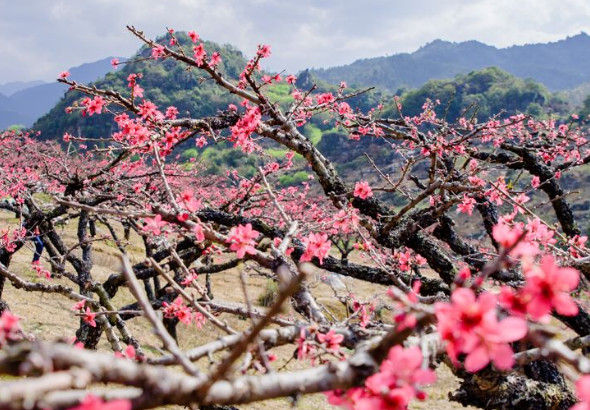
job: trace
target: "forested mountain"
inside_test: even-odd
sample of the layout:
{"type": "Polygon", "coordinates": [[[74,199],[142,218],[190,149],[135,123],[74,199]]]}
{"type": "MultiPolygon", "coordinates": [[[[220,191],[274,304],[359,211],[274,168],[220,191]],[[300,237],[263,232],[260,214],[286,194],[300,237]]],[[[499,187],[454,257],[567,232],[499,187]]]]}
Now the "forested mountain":
{"type": "MultiPolygon", "coordinates": [[[[11,83],[3,84],[0,89],[5,91],[7,95],[0,94],[0,129],[17,124],[26,126],[30,126],[42,115],[48,112],[63,96],[67,90],[67,86],[58,82],[48,83],[28,82],[30,83],[11,83]]],[[[97,80],[113,69],[110,63],[112,56],[92,63],[88,63],[75,67],[69,69],[71,79],[85,83],[97,80]]]]}
{"type": "MultiPolygon", "coordinates": [[[[455,76],[453,79],[431,80],[418,89],[403,93],[400,97],[403,116],[411,116],[419,114],[426,99],[440,102],[435,108],[436,115],[452,123],[462,116],[468,119],[474,118],[481,122],[497,114],[504,118],[519,113],[533,114],[540,119],[550,114],[557,118],[562,118],[569,114],[569,105],[559,94],[551,93],[542,85],[532,80],[523,80],[495,67],[485,69],[455,76]]],[[[358,141],[350,141],[347,132],[340,129],[331,129],[324,132],[319,142],[320,150],[332,160],[336,161],[341,166],[348,167],[352,170],[361,166],[354,161],[364,161],[364,152],[369,153],[376,162],[386,163],[392,159],[394,154],[386,142],[375,139],[362,139],[358,141]]],[[[384,100],[383,116],[393,118],[400,116],[392,98],[384,100]]],[[[590,97],[587,102],[590,111],[590,97]]]]}
{"type": "MultiPolygon", "coordinates": [[[[519,113],[525,113],[540,117],[552,114],[557,117],[567,115],[569,108],[567,101],[558,94],[549,92],[545,86],[531,79],[524,80],[508,73],[496,67],[490,67],[482,70],[457,75],[454,79],[436,80],[431,80],[418,89],[409,91],[402,94],[403,111],[404,115],[418,115],[426,99],[439,100],[441,104],[435,109],[439,117],[445,116],[448,121],[454,122],[461,116],[470,117],[474,115],[482,122],[493,116],[502,113],[507,116],[519,113]]],[[[393,115],[396,111],[392,106],[385,114],[393,115]]]]}
{"type": "MultiPolygon", "coordinates": [[[[95,87],[114,89],[128,96],[127,77],[133,73],[140,73],[144,76],[137,82],[145,91],[144,96],[164,110],[173,104],[183,116],[188,112],[194,117],[213,115],[220,109],[226,109],[230,102],[239,102],[234,98],[229,96],[209,81],[204,83],[198,72],[191,71],[172,60],[157,61],[143,58],[151,56],[151,49],[143,47],[130,59],[131,61],[94,83],[95,87]]],[[[78,111],[67,115],[64,110],[82,98],[82,94],[71,91],[50,112],[39,119],[33,129],[40,130],[45,138],[59,138],[66,132],[89,137],[98,137],[110,133],[114,124],[112,115],[106,114],[83,118],[78,111]]],[[[222,55],[221,71],[230,78],[237,78],[247,61],[240,51],[230,45],[220,46],[212,42],[205,42],[205,48],[209,55],[216,50],[222,55]]],[[[187,54],[192,55],[190,39],[183,33],[176,33],[179,43],[185,45],[187,54]]]]}
{"type": "MultiPolygon", "coordinates": [[[[436,110],[438,115],[453,123],[459,116],[476,117],[481,122],[500,112],[505,116],[521,113],[527,113],[542,117],[551,114],[561,118],[569,114],[571,108],[561,94],[552,93],[543,85],[531,79],[523,80],[494,66],[464,74],[452,75],[447,79],[427,81],[418,88],[401,93],[404,115],[413,115],[418,113],[427,98],[441,101],[436,110]]],[[[145,91],[145,97],[153,101],[162,110],[171,105],[176,106],[182,115],[189,113],[193,117],[213,115],[220,109],[225,109],[230,102],[239,102],[209,82],[204,82],[197,71],[188,71],[171,60],[157,61],[145,58],[151,56],[151,50],[144,46],[128,63],[94,83],[98,88],[112,88],[128,96],[127,77],[133,73],[141,73],[140,85],[145,91]]],[[[77,111],[67,115],[65,109],[73,105],[83,97],[80,93],[68,93],[49,113],[38,120],[33,128],[42,131],[43,138],[58,139],[66,132],[87,137],[101,137],[112,132],[115,126],[111,114],[84,117],[77,111]]],[[[222,54],[221,70],[230,78],[237,78],[246,63],[246,59],[240,51],[230,45],[221,46],[212,42],[206,42],[206,48],[209,54],[215,50],[222,54]]],[[[384,116],[398,116],[397,110],[393,107],[393,94],[378,88],[371,92],[362,94],[348,101],[354,109],[368,110],[381,102],[384,107],[384,116]]],[[[319,116],[317,121],[307,125],[306,131],[315,143],[324,143],[329,154],[336,138],[346,145],[348,138],[342,130],[327,128],[319,116]]],[[[316,78],[317,72],[306,70],[298,74],[297,87],[305,91],[316,85],[316,92],[336,92],[337,86],[316,78]]],[[[284,82],[267,87],[267,94],[272,100],[284,105],[291,101],[291,86],[284,82]]],[[[369,149],[361,143],[345,149],[337,149],[340,157],[354,158],[359,150],[369,149]]],[[[206,153],[221,164],[230,160],[218,146],[215,152],[206,153]]],[[[185,34],[177,32],[180,43],[185,46],[189,55],[192,44],[185,34]]],[[[198,155],[192,149],[186,155],[198,155]]],[[[0,108],[3,101],[0,96],[0,108]]]]}
{"type": "MultiPolygon", "coordinates": [[[[462,115],[475,115],[482,121],[502,111],[505,116],[520,113],[527,113],[539,116],[551,115],[565,116],[570,108],[564,98],[548,91],[546,87],[532,80],[523,80],[495,67],[491,67],[464,75],[458,75],[451,79],[429,81],[418,89],[404,92],[401,96],[405,115],[416,115],[427,98],[442,102],[437,108],[437,114],[452,122],[462,115]]],[[[198,73],[185,70],[172,61],[141,60],[151,51],[144,48],[136,56],[140,61],[129,64],[94,83],[98,88],[112,88],[123,93],[129,93],[126,77],[132,73],[142,73],[140,84],[145,90],[145,96],[163,109],[171,105],[177,106],[181,114],[187,112],[194,117],[212,115],[219,109],[225,109],[230,102],[237,102],[234,98],[220,91],[210,83],[200,81],[198,73]]],[[[78,93],[72,93],[65,96],[49,113],[38,120],[34,128],[41,131],[45,138],[59,138],[65,132],[92,137],[103,136],[112,131],[113,121],[110,114],[85,118],[78,113],[66,114],[65,109],[82,97],[78,93]]],[[[396,116],[397,112],[393,108],[393,95],[377,89],[369,93],[362,94],[348,101],[354,109],[367,110],[382,102],[385,107],[385,115],[396,116]]],[[[209,41],[206,46],[211,51],[219,51],[223,57],[223,69],[228,77],[236,78],[246,61],[242,53],[230,46],[222,47],[209,41]]],[[[309,71],[301,72],[296,85],[301,89],[309,89],[315,85],[318,92],[335,92],[337,87],[319,80],[309,71]]],[[[277,83],[266,90],[271,99],[282,104],[290,102],[290,85],[277,83]]],[[[313,125],[323,128],[320,123],[313,125]]]]}
{"type": "MultiPolygon", "coordinates": [[[[300,72],[309,84],[316,83],[323,89],[330,89],[329,85],[345,81],[353,88],[376,86],[379,94],[358,102],[361,106],[374,102],[386,94],[403,94],[410,112],[425,98],[439,99],[445,104],[450,102],[450,117],[456,117],[459,111],[474,103],[479,105],[478,116],[484,118],[502,109],[536,114],[566,112],[565,100],[569,101],[571,110],[585,99],[590,78],[590,36],[583,33],[554,43],[525,45],[500,49],[475,41],[456,43],[438,40],[431,42],[413,53],[361,60],[346,66],[300,72]],[[521,80],[486,69],[494,65],[517,77],[537,80],[521,80]],[[547,90],[571,88],[559,98],[547,90]],[[483,86],[490,91],[484,97],[478,89],[483,86]],[[468,73],[485,70],[476,76],[468,73]],[[507,85],[510,93],[503,92],[507,85]],[[467,76],[456,77],[459,73],[467,76]]],[[[184,71],[170,62],[141,61],[125,66],[95,83],[100,87],[114,87],[123,92],[127,75],[133,72],[145,73],[143,88],[147,90],[146,96],[161,106],[175,105],[183,112],[190,111],[192,115],[213,114],[219,108],[225,107],[229,100],[209,84],[200,84],[198,74],[184,71]]],[[[43,84],[23,89],[7,97],[1,90],[9,93],[26,85],[17,83],[0,85],[0,129],[16,123],[29,126],[59,100],[65,88],[62,84],[43,84]]],[[[48,138],[66,131],[83,130],[89,136],[110,131],[111,122],[109,118],[93,118],[92,122],[75,115],[66,118],[62,111],[78,98],[72,94],[53,108],[50,114],[38,120],[34,127],[42,130],[48,138]]],[[[219,50],[224,57],[224,68],[229,76],[236,76],[246,60],[241,52],[233,47],[207,42],[208,51],[219,50]]],[[[71,69],[73,79],[85,83],[96,80],[111,69],[108,59],[71,69]]],[[[280,99],[286,99],[289,91],[280,87],[270,92],[280,99]]],[[[147,56],[150,52],[143,48],[136,56],[147,56]]],[[[181,41],[188,41],[181,32],[181,41]]]]}
{"type": "Polygon", "coordinates": [[[349,65],[311,71],[316,77],[328,82],[347,81],[350,85],[363,87],[376,86],[394,93],[401,88],[409,89],[419,87],[429,80],[434,79],[452,78],[458,74],[464,74],[491,66],[496,66],[516,76],[523,78],[531,78],[543,84],[552,91],[573,88],[590,80],[590,36],[584,33],[555,42],[544,44],[530,44],[499,49],[476,41],[470,41],[458,43],[436,40],[411,53],[405,53],[389,56],[359,60],[349,65]]]}

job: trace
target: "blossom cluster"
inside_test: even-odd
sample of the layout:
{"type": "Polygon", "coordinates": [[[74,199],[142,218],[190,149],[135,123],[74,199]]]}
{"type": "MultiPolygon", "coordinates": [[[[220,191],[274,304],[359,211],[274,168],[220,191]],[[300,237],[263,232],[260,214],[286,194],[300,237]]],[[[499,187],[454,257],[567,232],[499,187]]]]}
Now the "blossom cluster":
{"type": "Polygon", "coordinates": [[[406,409],[412,399],[426,400],[427,396],[420,386],[434,383],[436,379],[435,373],[431,370],[423,367],[423,356],[421,351],[418,347],[406,348],[395,346],[390,349],[387,357],[381,364],[378,372],[367,378],[364,387],[354,387],[344,392],[340,390],[332,391],[326,393],[330,404],[353,410],[397,410],[406,409]]]}
{"type": "Polygon", "coordinates": [[[176,318],[183,323],[189,325],[193,320],[198,328],[201,328],[205,321],[205,318],[203,314],[199,312],[192,312],[191,308],[185,305],[182,297],[178,296],[172,303],[164,302],[162,304],[162,310],[165,317],[171,319],[176,318]]]}

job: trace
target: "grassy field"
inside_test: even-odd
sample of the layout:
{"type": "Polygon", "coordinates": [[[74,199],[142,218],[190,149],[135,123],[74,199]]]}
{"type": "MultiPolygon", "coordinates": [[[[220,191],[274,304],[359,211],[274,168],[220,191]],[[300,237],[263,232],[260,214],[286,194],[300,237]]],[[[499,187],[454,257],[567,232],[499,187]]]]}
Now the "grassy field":
{"type": "MultiPolygon", "coordinates": [[[[78,327],[71,308],[74,302],[60,295],[48,295],[17,290],[7,283],[3,296],[14,313],[21,317],[24,331],[42,340],[72,340],[78,327]]],[[[229,271],[211,276],[215,301],[244,302],[239,278],[241,269],[246,269],[251,298],[255,303],[266,290],[268,278],[243,265],[229,271]]],[[[461,409],[461,405],[447,401],[448,393],[457,388],[458,382],[445,366],[441,365],[437,371],[439,382],[427,390],[431,399],[423,403],[416,402],[410,407],[417,409],[461,409]]],[[[95,280],[104,281],[111,274],[119,271],[119,251],[114,245],[101,242],[94,245],[94,258],[93,276],[95,280]]],[[[287,399],[280,399],[238,406],[242,409],[286,409],[293,407],[301,409],[328,409],[333,407],[328,405],[322,393],[298,398],[295,403],[287,399]]],[[[179,346],[186,350],[212,340],[223,334],[220,330],[208,323],[200,329],[194,326],[178,325],[179,346]]],[[[129,329],[139,341],[147,355],[162,355],[161,345],[145,319],[138,317],[128,321],[129,329]]],[[[328,308],[334,315],[342,317],[345,313],[343,305],[335,299],[333,291],[329,286],[315,278],[311,278],[311,288],[318,301],[328,308]]],[[[30,281],[42,281],[30,267],[33,251],[31,242],[14,255],[9,269],[30,281]]],[[[344,277],[343,282],[361,300],[383,297],[387,288],[344,277]]],[[[283,367],[292,356],[295,348],[291,345],[273,349],[278,358],[274,365],[278,368],[283,367]]],[[[132,235],[128,249],[133,263],[143,260],[139,238],[132,235]]],[[[122,287],[112,302],[119,308],[134,300],[126,288],[122,287]]],[[[250,323],[233,315],[223,314],[219,317],[238,329],[245,329],[250,323]]],[[[70,245],[75,243],[75,224],[72,220],[62,231],[63,236],[70,245]]],[[[16,226],[17,220],[7,213],[0,213],[0,227],[16,226]]],[[[286,366],[286,371],[304,368],[307,364],[291,360],[286,366]]],[[[99,346],[99,350],[112,351],[104,336],[99,346]]],[[[206,358],[198,362],[199,367],[206,371],[211,365],[206,358]]],[[[51,279],[55,283],[72,284],[63,279],[51,279]]],[[[342,289],[338,292],[345,295],[348,290],[342,289]]],[[[49,267],[48,261],[43,261],[44,266],[49,267]]]]}

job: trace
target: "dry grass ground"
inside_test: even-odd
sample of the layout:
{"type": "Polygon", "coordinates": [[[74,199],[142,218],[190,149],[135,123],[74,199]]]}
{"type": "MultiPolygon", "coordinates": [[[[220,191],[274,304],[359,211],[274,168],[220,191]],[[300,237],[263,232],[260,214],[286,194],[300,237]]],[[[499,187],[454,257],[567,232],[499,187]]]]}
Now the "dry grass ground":
{"type": "MultiPolygon", "coordinates": [[[[49,295],[16,290],[8,283],[2,295],[14,313],[21,317],[24,330],[38,338],[46,340],[72,340],[78,327],[71,308],[74,302],[60,295],[49,295]]],[[[447,394],[455,389],[459,383],[445,366],[441,365],[437,371],[439,382],[427,390],[431,399],[423,403],[414,402],[410,408],[421,409],[461,409],[461,405],[449,402],[447,394]]],[[[212,288],[216,301],[243,302],[239,276],[241,267],[212,276],[212,288]]],[[[107,243],[97,243],[94,248],[94,262],[93,275],[95,280],[104,281],[109,275],[118,271],[119,264],[118,251],[115,246],[107,243]]],[[[205,324],[202,329],[178,324],[179,344],[182,349],[188,349],[212,340],[222,335],[221,331],[209,324],[205,324]]],[[[151,331],[149,324],[141,317],[127,321],[130,329],[148,355],[161,355],[161,344],[151,331]]],[[[30,267],[32,255],[32,244],[27,244],[26,248],[15,254],[11,262],[10,269],[27,279],[33,281],[41,281],[30,267]]],[[[344,306],[334,298],[333,290],[321,281],[314,281],[311,286],[313,293],[319,301],[339,317],[345,314],[344,306]]],[[[376,297],[383,297],[386,288],[344,277],[344,282],[360,300],[370,300],[376,297]]],[[[267,279],[253,270],[247,270],[250,298],[254,301],[265,291],[267,279]]],[[[301,409],[328,409],[333,407],[328,405],[322,393],[298,398],[294,407],[301,409]]],[[[240,406],[241,409],[285,409],[293,407],[293,403],[285,398],[240,406]]],[[[294,346],[285,346],[272,351],[279,357],[275,363],[277,368],[283,366],[293,356],[294,346]]],[[[142,261],[141,243],[137,237],[132,237],[128,249],[133,262],[142,261]]],[[[126,289],[122,287],[113,301],[116,307],[120,307],[134,300],[126,289]]],[[[248,322],[235,316],[223,314],[221,318],[237,329],[243,329],[248,326],[248,322]]],[[[63,228],[63,236],[69,244],[75,243],[75,224],[72,222],[63,228]]],[[[0,212],[0,227],[15,226],[18,221],[9,214],[0,212]]],[[[286,367],[287,371],[305,367],[303,363],[292,360],[286,367]]],[[[111,351],[104,336],[99,348],[106,351],[111,351]]],[[[210,367],[206,358],[197,363],[204,370],[210,367]]],[[[55,282],[69,283],[62,279],[51,279],[55,282]]],[[[385,311],[384,320],[390,314],[385,311]]],[[[346,294],[347,289],[338,291],[346,294]]],[[[43,262],[47,268],[49,263],[43,262]]]]}

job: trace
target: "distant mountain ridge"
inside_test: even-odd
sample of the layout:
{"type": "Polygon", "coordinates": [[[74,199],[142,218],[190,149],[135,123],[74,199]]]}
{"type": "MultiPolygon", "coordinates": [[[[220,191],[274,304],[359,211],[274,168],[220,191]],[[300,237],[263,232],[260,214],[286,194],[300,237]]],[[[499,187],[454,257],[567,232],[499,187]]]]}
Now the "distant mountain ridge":
{"type": "MultiPolygon", "coordinates": [[[[404,93],[400,96],[404,115],[417,115],[428,97],[442,102],[435,109],[436,115],[453,123],[459,117],[486,119],[502,111],[502,117],[524,112],[544,119],[550,115],[561,118],[568,116],[569,108],[565,100],[533,80],[523,80],[494,66],[441,80],[430,80],[413,90],[404,93]]],[[[163,113],[169,106],[175,106],[181,114],[196,118],[213,115],[227,108],[229,103],[238,104],[239,99],[222,90],[210,81],[202,81],[202,75],[196,70],[186,70],[185,66],[172,59],[154,60],[150,58],[152,50],[144,45],[125,65],[91,84],[100,89],[111,89],[125,96],[130,94],[127,78],[131,73],[142,73],[139,84],[144,90],[144,97],[157,105],[163,113]]],[[[33,129],[42,133],[40,139],[62,141],[64,133],[89,138],[104,138],[119,130],[113,116],[122,111],[118,106],[111,105],[112,112],[106,111],[99,115],[82,115],[79,103],[85,94],[71,90],[50,111],[35,122],[33,129]],[[66,107],[76,107],[69,115],[66,107]]],[[[393,155],[388,142],[373,138],[364,138],[359,143],[349,141],[348,131],[331,125],[320,115],[306,123],[304,132],[332,161],[351,170],[365,160],[365,151],[380,164],[391,163],[393,155]]],[[[239,166],[241,174],[252,176],[259,165],[253,156],[246,156],[222,143],[202,149],[194,147],[194,141],[186,142],[183,158],[200,158],[210,164],[212,173],[221,174],[227,166],[239,166]]],[[[205,41],[204,45],[208,55],[218,51],[223,57],[219,67],[225,78],[235,81],[248,60],[236,47],[205,41]]],[[[382,103],[382,115],[395,118],[398,112],[391,95],[378,88],[346,100],[352,109],[365,112],[382,103]]],[[[292,87],[284,81],[266,87],[265,92],[270,101],[285,108],[293,102],[292,87]]],[[[336,92],[339,86],[316,79],[308,70],[297,75],[296,87],[307,91],[315,86],[318,93],[336,92]]],[[[185,33],[175,32],[178,42],[188,56],[194,44],[185,33]]],[[[306,176],[304,172],[284,177],[281,183],[287,185],[303,181],[306,176]]],[[[282,159],[286,152],[280,149],[273,149],[272,155],[282,159]]],[[[163,44],[166,37],[157,39],[163,44]]],[[[356,91],[351,85],[350,92],[356,91]]]]}
{"type": "Polygon", "coordinates": [[[40,85],[46,82],[39,80],[33,81],[18,81],[5,83],[0,85],[0,94],[4,95],[4,96],[8,97],[17,92],[28,88],[40,85]]]}
{"type": "Polygon", "coordinates": [[[380,57],[358,60],[348,65],[329,68],[309,70],[316,78],[332,83],[346,81],[349,85],[361,87],[375,86],[394,93],[401,88],[416,88],[433,79],[453,78],[456,74],[464,74],[487,67],[496,66],[509,73],[522,78],[531,78],[543,84],[551,91],[564,90],[574,88],[585,82],[590,81],[590,36],[583,32],[577,35],[552,43],[527,44],[505,48],[498,48],[476,41],[469,41],[457,43],[440,40],[432,41],[412,53],[403,53],[385,57],[380,57]]]}
{"type": "MultiPolygon", "coordinates": [[[[0,130],[16,124],[28,126],[32,126],[35,121],[44,114],[50,111],[63,96],[68,87],[58,82],[49,83],[37,82],[14,82],[0,85],[0,130]]],[[[88,83],[97,80],[113,70],[111,64],[112,56],[92,63],[87,63],[69,69],[71,74],[69,78],[84,83],[88,83]]],[[[121,62],[127,59],[119,58],[121,62]]]]}
{"type": "MultiPolygon", "coordinates": [[[[533,80],[524,80],[499,68],[486,66],[497,49],[475,41],[456,44],[438,40],[423,47],[414,53],[398,56],[410,62],[414,59],[438,61],[439,73],[443,80],[426,79],[402,94],[405,114],[417,114],[426,99],[440,100],[442,104],[438,109],[441,116],[447,107],[447,118],[453,122],[466,107],[477,106],[477,115],[483,119],[504,110],[506,116],[524,112],[540,116],[549,114],[566,115],[569,110],[566,100],[548,91],[546,87],[533,80]],[[476,70],[469,70],[468,74],[458,74],[450,63],[462,59],[469,61],[469,55],[474,62],[487,68],[476,70]],[[470,49],[465,58],[465,49],[470,49]]],[[[113,89],[124,94],[129,93],[126,80],[129,74],[138,72],[143,74],[140,84],[145,90],[145,97],[151,100],[163,110],[170,105],[176,106],[180,113],[189,113],[195,117],[213,115],[220,109],[226,108],[229,103],[236,101],[209,82],[200,82],[198,73],[186,69],[172,60],[156,61],[150,59],[151,50],[144,45],[126,65],[93,83],[99,88],[113,89]]],[[[43,137],[48,139],[59,138],[66,132],[93,138],[109,135],[116,127],[111,114],[89,117],[81,116],[79,112],[65,114],[66,108],[73,105],[83,97],[81,93],[71,92],[59,101],[50,111],[35,122],[34,128],[42,132],[43,137]]],[[[223,58],[221,67],[227,78],[236,79],[246,63],[244,55],[235,47],[228,45],[223,46],[209,41],[204,43],[209,53],[215,51],[220,52],[223,58]]],[[[326,92],[335,87],[307,70],[298,74],[297,88],[308,89],[315,85],[326,92]]],[[[364,109],[374,106],[390,92],[379,83],[376,90],[366,95],[367,101],[350,101],[351,105],[364,109]]],[[[284,100],[289,98],[289,86],[284,83],[267,89],[271,99],[284,100]]],[[[383,67],[390,57],[362,60],[352,65],[369,62],[374,65],[373,71],[383,67]]],[[[192,42],[185,33],[177,32],[179,43],[190,53],[192,42]]],[[[421,64],[422,72],[416,68],[411,72],[417,76],[428,76],[426,64],[421,64]]],[[[359,84],[346,78],[349,86],[353,88],[359,84]]]]}

